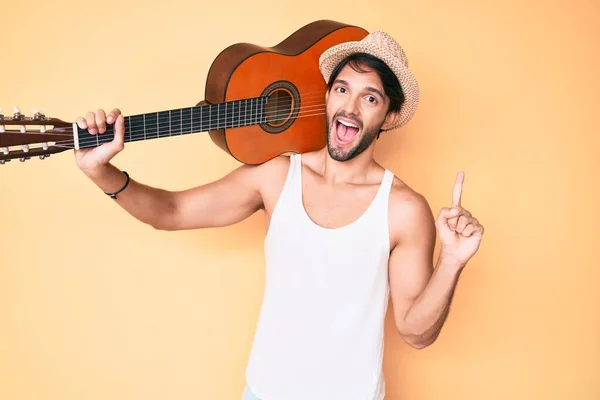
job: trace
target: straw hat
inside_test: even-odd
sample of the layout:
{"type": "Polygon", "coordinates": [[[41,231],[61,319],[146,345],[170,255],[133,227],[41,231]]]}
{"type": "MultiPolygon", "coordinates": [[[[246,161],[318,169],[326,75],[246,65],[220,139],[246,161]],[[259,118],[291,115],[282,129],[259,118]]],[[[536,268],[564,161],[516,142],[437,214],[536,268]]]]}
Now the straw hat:
{"type": "Polygon", "coordinates": [[[394,124],[388,130],[399,127],[407,123],[411,119],[415,112],[419,101],[419,89],[417,81],[408,68],[408,60],[404,51],[398,43],[387,33],[380,31],[374,31],[360,41],[352,41],[339,44],[334,46],[323,52],[319,59],[319,68],[327,83],[331,74],[339,62],[351,54],[360,52],[370,54],[380,59],[387,64],[397,77],[401,85],[405,97],[405,101],[400,110],[399,115],[394,124]]]}

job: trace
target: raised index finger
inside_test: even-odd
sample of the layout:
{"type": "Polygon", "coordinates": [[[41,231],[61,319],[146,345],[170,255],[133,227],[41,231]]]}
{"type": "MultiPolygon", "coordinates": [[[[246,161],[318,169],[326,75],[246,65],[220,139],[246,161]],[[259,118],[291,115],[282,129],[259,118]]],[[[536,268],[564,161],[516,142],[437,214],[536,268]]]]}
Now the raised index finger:
{"type": "Polygon", "coordinates": [[[457,174],[453,190],[452,201],[452,205],[455,206],[460,206],[461,202],[462,188],[464,180],[464,171],[463,173],[462,171],[457,174]]]}

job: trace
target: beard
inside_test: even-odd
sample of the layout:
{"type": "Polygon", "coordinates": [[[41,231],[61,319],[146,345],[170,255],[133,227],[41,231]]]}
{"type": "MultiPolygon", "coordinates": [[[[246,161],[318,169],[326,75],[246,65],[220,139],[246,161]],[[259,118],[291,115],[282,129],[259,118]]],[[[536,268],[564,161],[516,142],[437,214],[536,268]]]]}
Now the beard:
{"type": "Polygon", "coordinates": [[[330,157],[337,161],[348,161],[356,157],[369,147],[375,139],[380,131],[383,121],[380,124],[372,126],[364,127],[361,120],[355,117],[346,115],[342,112],[338,112],[332,118],[328,118],[330,114],[326,113],[326,122],[327,146],[330,157]],[[359,127],[359,133],[356,135],[362,135],[359,142],[349,149],[345,149],[337,147],[335,145],[333,137],[336,134],[331,130],[335,129],[334,122],[332,122],[339,117],[343,117],[354,121],[359,127]]]}

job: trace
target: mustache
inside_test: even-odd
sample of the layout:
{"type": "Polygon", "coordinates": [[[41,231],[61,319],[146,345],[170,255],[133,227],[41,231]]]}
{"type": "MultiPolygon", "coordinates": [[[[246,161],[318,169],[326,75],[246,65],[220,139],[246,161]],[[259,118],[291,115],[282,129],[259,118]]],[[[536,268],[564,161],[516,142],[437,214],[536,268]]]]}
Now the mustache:
{"type": "Polygon", "coordinates": [[[359,127],[361,129],[363,128],[363,124],[362,121],[355,116],[346,114],[342,111],[340,111],[335,114],[332,119],[332,123],[334,121],[339,117],[342,117],[349,120],[354,121],[359,127]]]}

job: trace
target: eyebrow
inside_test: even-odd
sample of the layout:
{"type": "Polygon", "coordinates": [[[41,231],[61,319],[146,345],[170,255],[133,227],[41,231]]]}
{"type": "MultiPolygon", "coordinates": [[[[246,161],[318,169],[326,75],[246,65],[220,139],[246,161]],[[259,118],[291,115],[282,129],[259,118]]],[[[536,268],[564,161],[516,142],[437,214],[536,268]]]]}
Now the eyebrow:
{"type": "MultiPolygon", "coordinates": [[[[368,86],[364,89],[367,91],[372,92],[377,94],[383,99],[385,98],[384,94],[379,90],[378,89],[373,87],[368,86]]],[[[337,79],[333,82],[335,83],[339,83],[347,86],[348,84],[348,82],[344,80],[340,79],[337,79]]]]}

